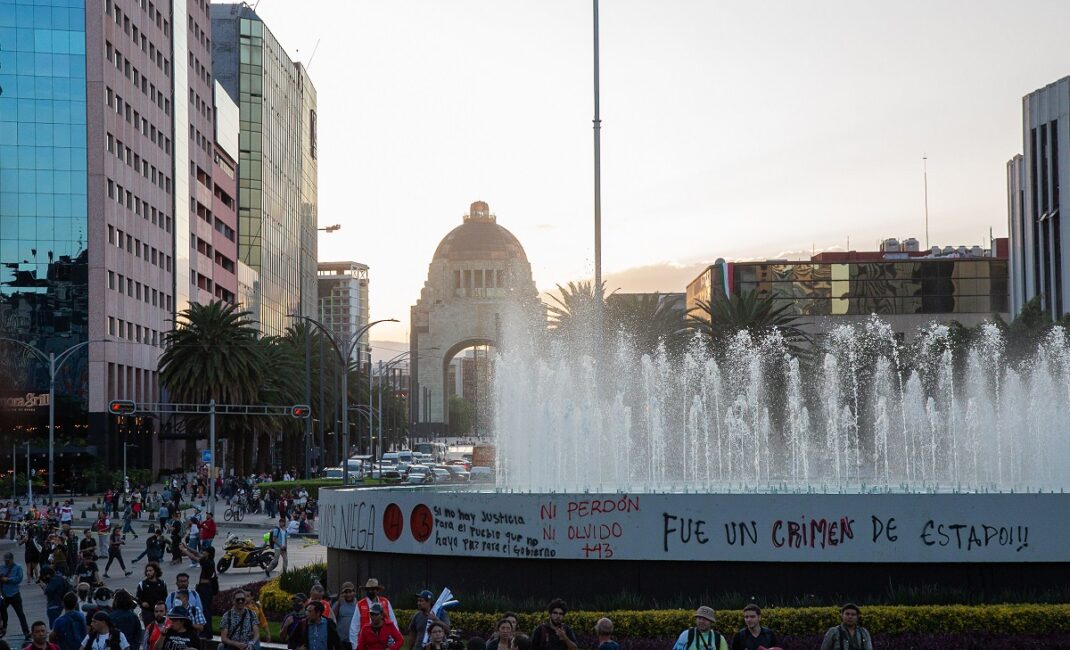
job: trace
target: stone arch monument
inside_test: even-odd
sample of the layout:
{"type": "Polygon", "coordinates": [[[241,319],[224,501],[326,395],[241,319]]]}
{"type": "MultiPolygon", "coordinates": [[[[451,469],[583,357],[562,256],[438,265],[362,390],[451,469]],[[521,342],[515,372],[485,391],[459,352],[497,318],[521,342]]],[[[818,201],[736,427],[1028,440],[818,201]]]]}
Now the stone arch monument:
{"type": "Polygon", "coordinates": [[[502,319],[506,310],[511,308],[532,309],[539,305],[538,294],[524,249],[516,237],[498,223],[485,201],[475,201],[461,223],[442,239],[429,266],[429,272],[418,301],[411,309],[410,358],[411,377],[410,404],[413,435],[420,437],[445,434],[448,421],[446,372],[450,361],[457,352],[475,345],[499,346],[502,319]]]}

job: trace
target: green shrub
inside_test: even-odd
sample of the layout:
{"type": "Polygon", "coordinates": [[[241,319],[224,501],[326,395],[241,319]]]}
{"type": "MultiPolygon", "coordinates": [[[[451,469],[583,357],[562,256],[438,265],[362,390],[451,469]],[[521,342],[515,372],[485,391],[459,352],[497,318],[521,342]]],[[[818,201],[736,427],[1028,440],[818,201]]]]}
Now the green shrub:
{"type": "Polygon", "coordinates": [[[326,585],[327,566],[325,562],[319,562],[296,568],[291,568],[279,576],[279,587],[284,591],[290,594],[301,593],[307,594],[314,583],[318,582],[322,585],[326,585]]]}
{"type": "Polygon", "coordinates": [[[262,494],[268,489],[273,489],[277,492],[284,490],[294,490],[303,487],[308,491],[310,497],[318,500],[320,487],[336,487],[342,485],[342,479],[311,479],[309,480],[266,482],[258,484],[262,494]]]}

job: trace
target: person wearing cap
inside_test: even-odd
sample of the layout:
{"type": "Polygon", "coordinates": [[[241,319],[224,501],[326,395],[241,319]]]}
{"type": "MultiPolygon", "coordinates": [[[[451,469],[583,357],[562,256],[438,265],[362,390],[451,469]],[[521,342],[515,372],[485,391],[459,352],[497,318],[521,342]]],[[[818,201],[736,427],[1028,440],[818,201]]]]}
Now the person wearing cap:
{"type": "Polygon", "coordinates": [[[821,650],[873,650],[872,638],[868,630],[860,625],[860,608],[853,603],[846,603],[841,608],[841,624],[828,630],[821,645],[821,650]]]}
{"type": "Polygon", "coordinates": [[[125,636],[112,625],[110,615],[103,611],[99,611],[92,615],[87,636],[83,639],[80,650],[127,650],[131,647],[125,636]]]}
{"type": "Polygon", "coordinates": [[[729,650],[728,640],[712,628],[715,621],[715,613],[713,608],[703,605],[698,608],[695,613],[695,626],[683,631],[673,646],[673,650],[729,650]]]}
{"type": "Polygon", "coordinates": [[[307,597],[302,592],[291,596],[291,611],[284,618],[280,626],[280,636],[279,640],[282,642],[288,642],[289,637],[296,632],[297,628],[306,616],[307,612],[305,604],[307,597]]]}
{"type": "Polygon", "coordinates": [[[413,616],[409,625],[406,630],[408,648],[415,648],[424,645],[424,638],[431,624],[437,622],[443,624],[448,635],[450,623],[448,613],[444,612],[440,619],[432,610],[435,599],[433,592],[429,590],[424,590],[416,595],[417,610],[413,616]]]}
{"type": "Polygon", "coordinates": [[[404,638],[393,621],[386,620],[384,607],[379,603],[374,603],[368,608],[369,623],[362,628],[357,645],[361,650],[399,650],[404,642],[404,638]]]}
{"type": "Polygon", "coordinates": [[[92,603],[87,613],[91,619],[96,612],[102,611],[109,614],[112,608],[111,604],[113,596],[113,591],[107,587],[101,586],[94,590],[92,597],[92,603]]]}
{"type": "Polygon", "coordinates": [[[193,625],[190,612],[183,607],[177,606],[168,611],[167,621],[161,629],[161,633],[154,645],[152,650],[201,650],[202,646],[198,633],[193,625]]]}
{"type": "Polygon", "coordinates": [[[360,634],[364,627],[370,623],[370,608],[376,604],[380,605],[384,616],[397,627],[397,619],[389,600],[379,594],[382,587],[376,578],[369,578],[364,586],[366,597],[359,601],[357,607],[357,614],[353,618],[349,634],[350,641],[354,650],[360,647],[359,642],[360,634]]]}
{"type": "Polygon", "coordinates": [[[265,569],[266,575],[270,576],[271,571],[281,562],[282,566],[281,572],[285,573],[287,569],[288,563],[287,545],[289,534],[287,528],[287,521],[284,515],[279,518],[278,526],[270,531],[269,540],[270,547],[274,550],[276,555],[272,565],[265,569]]]}
{"type": "MultiPolygon", "coordinates": [[[[306,607],[306,616],[288,640],[288,647],[295,650],[342,650],[342,642],[335,623],[324,615],[324,602],[317,600],[311,600],[306,607]]],[[[394,650],[401,650],[399,646],[394,650]]]]}
{"type": "Polygon", "coordinates": [[[8,625],[8,609],[9,605],[14,610],[19,620],[24,637],[29,637],[30,632],[23,608],[21,594],[19,586],[25,577],[22,567],[14,562],[13,552],[5,552],[3,557],[4,561],[0,569],[0,593],[3,597],[0,603],[0,617],[2,628],[1,636],[6,632],[8,625]]]}
{"type": "Polygon", "coordinates": [[[189,590],[180,590],[176,592],[175,605],[172,609],[180,608],[186,611],[194,632],[200,634],[206,628],[207,624],[204,611],[191,603],[192,596],[197,593],[189,590]]]}
{"type": "Polygon", "coordinates": [[[357,611],[356,589],[353,583],[346,581],[341,586],[341,592],[339,598],[334,602],[333,609],[336,617],[337,627],[345,637],[342,641],[345,650],[352,650],[352,646],[349,638],[349,631],[351,627],[353,619],[357,611]]]}
{"type": "Polygon", "coordinates": [[[578,650],[576,636],[571,627],[564,623],[564,618],[567,612],[567,606],[564,600],[555,597],[548,605],[547,609],[549,617],[547,621],[536,628],[532,636],[532,650],[578,650]]]}

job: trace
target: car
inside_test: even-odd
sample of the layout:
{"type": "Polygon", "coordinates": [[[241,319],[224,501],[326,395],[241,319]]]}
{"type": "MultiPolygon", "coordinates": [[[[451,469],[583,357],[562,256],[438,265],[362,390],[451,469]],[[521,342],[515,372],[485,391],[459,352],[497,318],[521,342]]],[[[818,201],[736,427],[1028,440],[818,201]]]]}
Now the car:
{"type": "Polygon", "coordinates": [[[463,465],[448,465],[444,468],[450,472],[455,482],[468,482],[470,479],[470,474],[463,465]]]}
{"type": "Polygon", "coordinates": [[[445,483],[453,481],[453,475],[447,469],[436,467],[431,469],[431,474],[429,475],[434,477],[434,482],[439,483],[445,483]]]}
{"type": "Polygon", "coordinates": [[[429,473],[430,467],[420,464],[411,464],[407,469],[406,473],[411,474],[421,474],[425,475],[429,473]]]}
{"type": "Polygon", "coordinates": [[[323,471],[323,478],[330,479],[343,479],[343,468],[339,466],[340,467],[335,467],[325,468],[323,471]]]}
{"type": "Polygon", "coordinates": [[[425,474],[415,473],[410,473],[404,481],[404,483],[412,485],[423,485],[434,481],[434,479],[425,474]]]}
{"type": "Polygon", "coordinates": [[[484,466],[475,466],[471,468],[470,475],[470,481],[473,483],[493,483],[495,480],[494,472],[492,468],[484,466]]]}

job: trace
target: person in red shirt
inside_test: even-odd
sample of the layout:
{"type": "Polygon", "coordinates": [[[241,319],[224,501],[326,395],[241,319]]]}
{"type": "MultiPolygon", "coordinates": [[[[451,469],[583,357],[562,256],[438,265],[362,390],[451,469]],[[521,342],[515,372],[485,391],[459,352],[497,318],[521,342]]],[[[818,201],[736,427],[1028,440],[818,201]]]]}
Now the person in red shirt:
{"type": "Polygon", "coordinates": [[[212,513],[208,512],[200,528],[201,550],[203,550],[211,546],[218,530],[212,513]]]}
{"type": "Polygon", "coordinates": [[[394,623],[385,619],[382,605],[374,602],[369,609],[370,623],[363,627],[359,636],[358,647],[362,650],[400,650],[404,642],[404,638],[394,623]]]}
{"type": "Polygon", "coordinates": [[[31,627],[31,633],[30,642],[25,646],[24,650],[60,650],[58,645],[49,641],[48,638],[49,633],[48,628],[43,621],[35,621],[31,627]]]}

